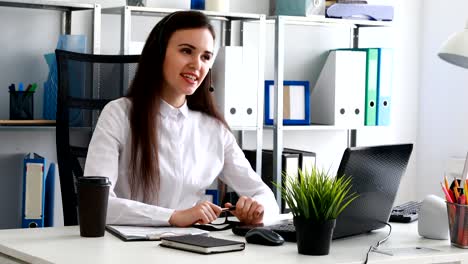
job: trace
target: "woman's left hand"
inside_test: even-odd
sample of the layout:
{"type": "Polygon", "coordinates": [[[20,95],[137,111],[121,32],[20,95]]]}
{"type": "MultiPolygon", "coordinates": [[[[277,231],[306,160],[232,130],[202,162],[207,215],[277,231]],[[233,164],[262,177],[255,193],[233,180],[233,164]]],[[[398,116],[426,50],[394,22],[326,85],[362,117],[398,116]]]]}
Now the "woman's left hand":
{"type": "MultiPolygon", "coordinates": [[[[264,207],[254,199],[250,197],[241,196],[236,204],[236,209],[230,212],[234,215],[242,222],[246,224],[261,224],[263,221],[264,207]]],[[[229,208],[232,207],[232,203],[225,203],[225,207],[229,208]]]]}

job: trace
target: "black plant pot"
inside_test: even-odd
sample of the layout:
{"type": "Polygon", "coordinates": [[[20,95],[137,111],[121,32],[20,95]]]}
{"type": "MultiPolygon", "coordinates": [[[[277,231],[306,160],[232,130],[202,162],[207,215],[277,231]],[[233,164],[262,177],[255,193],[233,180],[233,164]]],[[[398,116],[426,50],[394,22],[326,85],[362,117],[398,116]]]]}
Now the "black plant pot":
{"type": "Polygon", "coordinates": [[[310,219],[306,219],[302,217],[294,217],[294,224],[296,229],[297,245],[299,254],[310,255],[328,255],[329,253],[332,237],[336,222],[336,219],[328,220],[322,223],[318,223],[310,219]]]}

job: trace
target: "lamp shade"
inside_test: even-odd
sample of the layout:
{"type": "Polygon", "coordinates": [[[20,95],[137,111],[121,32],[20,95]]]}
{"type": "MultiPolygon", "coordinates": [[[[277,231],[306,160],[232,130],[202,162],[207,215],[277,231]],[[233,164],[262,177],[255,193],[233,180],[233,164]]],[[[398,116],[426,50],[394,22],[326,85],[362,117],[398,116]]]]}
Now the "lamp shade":
{"type": "Polygon", "coordinates": [[[465,68],[468,68],[468,20],[464,30],[460,32],[455,33],[449,37],[447,41],[443,44],[438,54],[439,57],[444,60],[455,65],[465,68]]]}

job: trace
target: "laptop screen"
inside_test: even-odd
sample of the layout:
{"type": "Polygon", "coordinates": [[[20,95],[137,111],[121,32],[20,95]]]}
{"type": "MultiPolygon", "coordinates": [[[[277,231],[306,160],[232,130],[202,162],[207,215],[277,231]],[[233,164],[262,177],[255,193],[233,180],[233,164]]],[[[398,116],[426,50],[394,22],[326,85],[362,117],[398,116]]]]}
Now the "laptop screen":
{"type": "Polygon", "coordinates": [[[413,148],[413,144],[401,144],[399,145],[389,145],[366,147],[361,147],[347,148],[344,153],[337,174],[339,178],[343,175],[352,177],[352,192],[358,193],[359,197],[355,200],[338,216],[333,236],[333,238],[339,238],[363,233],[384,227],[388,221],[401,178],[405,171],[413,148]]]}

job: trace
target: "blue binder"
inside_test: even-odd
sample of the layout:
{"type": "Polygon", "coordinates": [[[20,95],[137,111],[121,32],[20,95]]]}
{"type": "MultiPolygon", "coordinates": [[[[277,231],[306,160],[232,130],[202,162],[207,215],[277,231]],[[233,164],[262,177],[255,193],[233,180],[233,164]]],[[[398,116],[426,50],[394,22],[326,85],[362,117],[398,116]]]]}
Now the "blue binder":
{"type": "Polygon", "coordinates": [[[44,226],[47,227],[52,227],[54,223],[54,205],[55,183],[55,174],[56,168],[55,163],[50,163],[48,171],[46,176],[45,193],[44,218],[44,226]]]}
{"type": "Polygon", "coordinates": [[[21,227],[26,228],[30,228],[52,226],[53,224],[54,189],[55,175],[55,164],[51,164],[48,172],[46,175],[46,159],[43,157],[35,153],[29,153],[24,157],[23,164],[23,180],[22,219],[21,227]]]}
{"type": "Polygon", "coordinates": [[[376,125],[381,126],[388,126],[390,123],[391,97],[392,86],[393,64],[393,50],[386,48],[378,48],[378,77],[377,84],[378,82],[377,97],[377,112],[376,125]]]}

